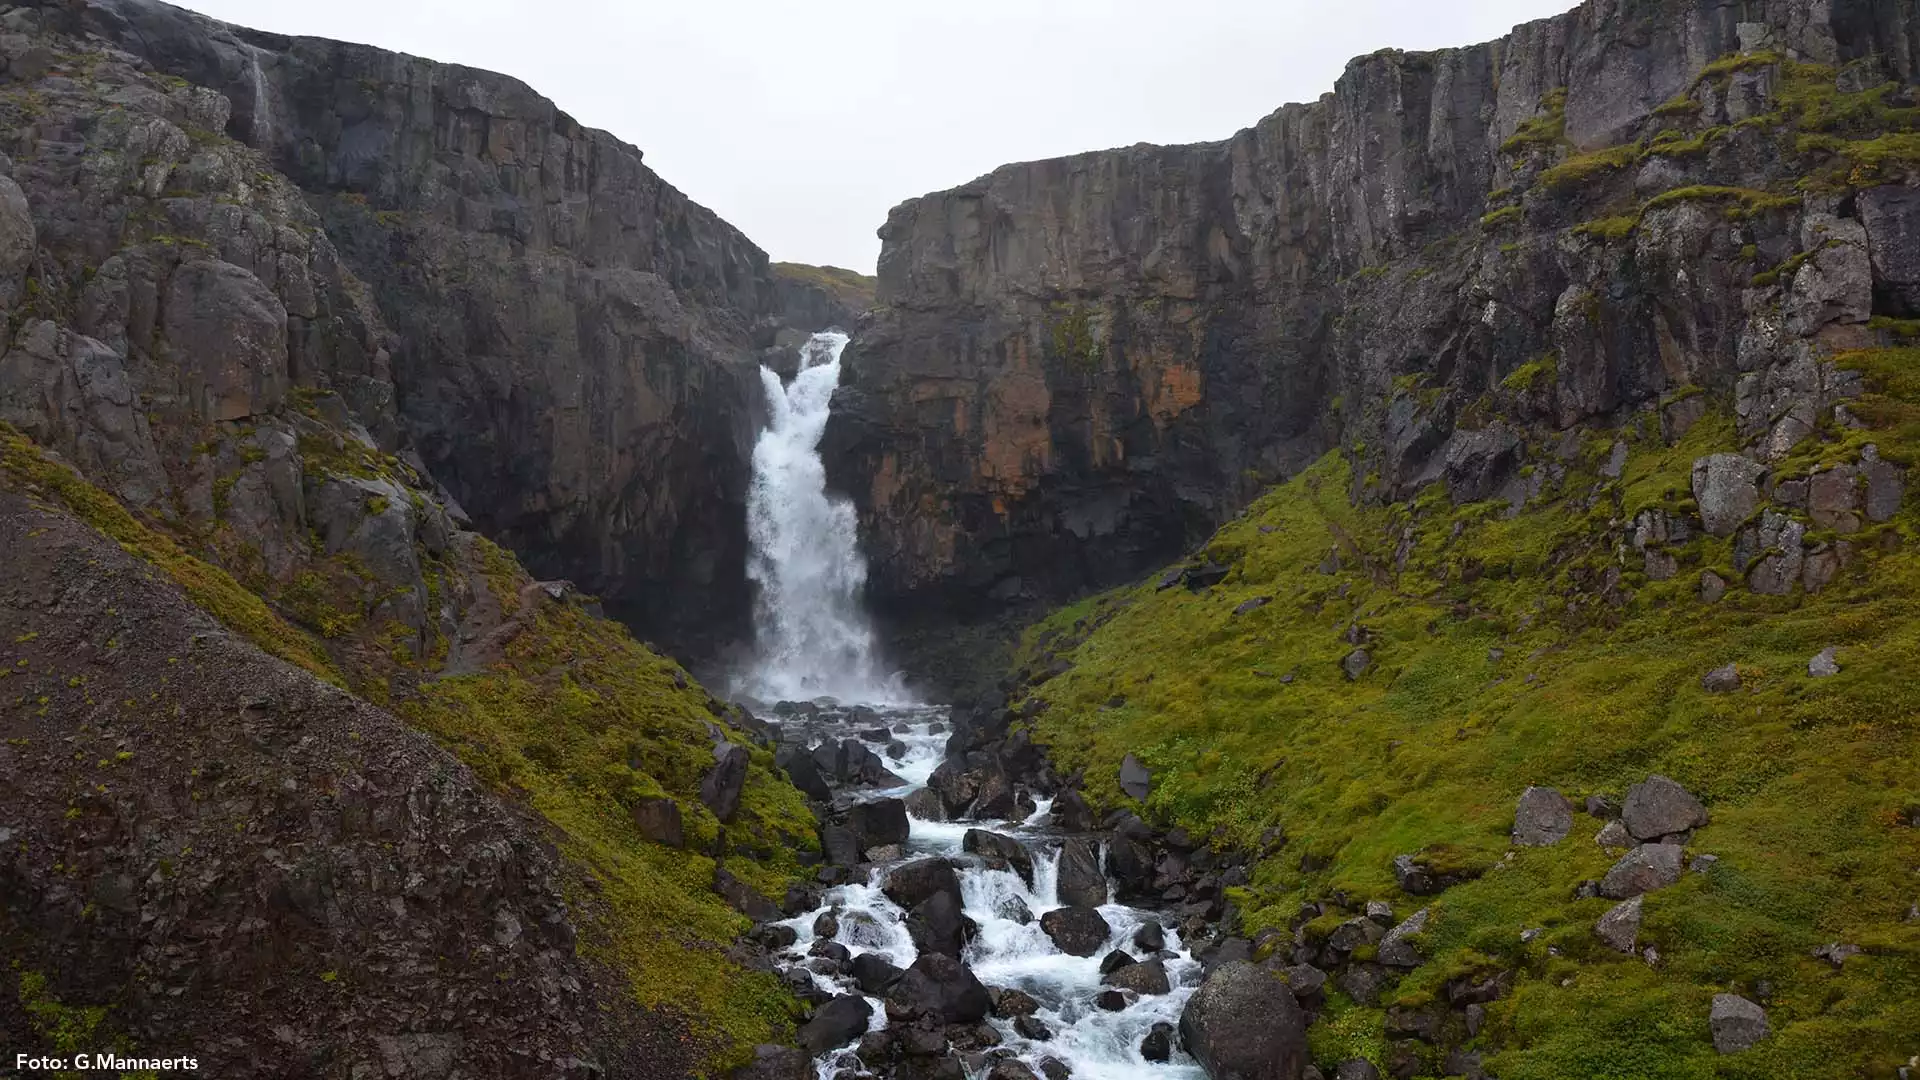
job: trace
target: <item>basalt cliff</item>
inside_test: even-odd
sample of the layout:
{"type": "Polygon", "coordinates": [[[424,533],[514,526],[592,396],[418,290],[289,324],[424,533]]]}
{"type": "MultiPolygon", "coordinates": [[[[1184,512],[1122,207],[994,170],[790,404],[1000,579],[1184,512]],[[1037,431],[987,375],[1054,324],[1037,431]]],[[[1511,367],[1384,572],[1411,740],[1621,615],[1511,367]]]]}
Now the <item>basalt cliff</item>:
{"type": "Polygon", "coordinates": [[[1223,142],[1177,147],[1140,146],[1007,166],[966,185],[901,203],[883,226],[877,310],[848,352],[848,385],[828,436],[835,477],[859,502],[877,599],[895,610],[993,612],[1130,578],[1187,550],[1260,490],[1336,445],[1353,448],[1367,491],[1386,499],[1442,474],[1465,501],[1522,489],[1540,458],[1488,405],[1511,398],[1522,420],[1555,430],[1675,403],[1697,389],[1739,395],[1742,433],[1784,453],[1831,394],[1812,358],[1822,345],[1864,342],[1870,319],[1917,315],[1912,146],[1842,145],[1916,105],[1920,19],[1909,4],[1859,0],[1592,2],[1484,45],[1425,53],[1386,51],[1355,60],[1320,101],[1286,106],[1223,142]]]}

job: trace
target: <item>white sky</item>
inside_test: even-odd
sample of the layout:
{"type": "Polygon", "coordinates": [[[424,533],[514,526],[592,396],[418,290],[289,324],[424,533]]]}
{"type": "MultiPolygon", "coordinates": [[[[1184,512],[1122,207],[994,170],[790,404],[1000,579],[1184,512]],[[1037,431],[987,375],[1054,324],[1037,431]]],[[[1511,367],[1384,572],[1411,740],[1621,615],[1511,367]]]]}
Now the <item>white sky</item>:
{"type": "Polygon", "coordinates": [[[871,273],[880,247],[874,234],[893,205],[917,195],[961,184],[1001,164],[1141,142],[1190,142],[1224,138],[1286,102],[1312,100],[1330,88],[1348,58],[1383,48],[1426,49],[1488,41],[1517,23],[1569,9],[1575,0],[944,0],[232,0],[182,0],[196,11],[262,29],[351,40],[511,74],[529,83],[579,120],[637,145],[664,178],[740,228],[778,260],[835,264],[871,273]]]}

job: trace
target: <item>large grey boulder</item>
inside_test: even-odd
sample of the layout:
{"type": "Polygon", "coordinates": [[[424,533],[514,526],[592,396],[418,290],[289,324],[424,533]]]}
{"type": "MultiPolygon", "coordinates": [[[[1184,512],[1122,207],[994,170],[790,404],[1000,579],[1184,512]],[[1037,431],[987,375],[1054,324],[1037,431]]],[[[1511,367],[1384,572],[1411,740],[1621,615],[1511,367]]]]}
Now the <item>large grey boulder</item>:
{"type": "Polygon", "coordinates": [[[731,823],[737,814],[748,775],[751,754],[745,747],[723,741],[714,746],[713,753],[715,763],[702,780],[700,791],[701,800],[722,823],[731,823]]]}
{"type": "Polygon", "coordinates": [[[1152,778],[1150,771],[1130,752],[1124,757],[1119,769],[1118,781],[1122,792],[1134,800],[1144,802],[1150,794],[1152,778]]]}
{"type": "Polygon", "coordinates": [[[1286,980],[1278,973],[1243,961],[1217,967],[1187,1002],[1178,1025],[1186,1050],[1197,1060],[1211,1080],[1300,1080],[1308,1059],[1305,1016],[1286,980]]]}
{"type": "Polygon", "coordinates": [[[1621,820],[1635,840],[1650,841],[1703,827],[1709,822],[1709,815],[1700,801],[1678,783],[1656,773],[1629,789],[1622,807],[1621,820]]]}
{"type": "Polygon", "coordinates": [[[1692,472],[1692,489],[1706,529],[1712,535],[1721,537],[1730,536],[1755,513],[1759,506],[1760,494],[1757,482],[1766,471],[1764,466],[1738,454],[1723,453],[1706,456],[1695,461],[1692,472]]]}
{"type": "Polygon", "coordinates": [[[1570,804],[1557,789],[1542,787],[1528,787],[1520,798],[1512,831],[1512,843],[1521,846],[1550,846],[1558,843],[1566,837],[1572,828],[1572,814],[1570,804]]]}
{"type": "Polygon", "coordinates": [[[1709,1024],[1714,1048],[1721,1054],[1739,1053],[1751,1048],[1770,1034],[1770,1027],[1765,1011],[1757,1004],[1741,996],[1723,993],[1715,995],[1712,1001],[1709,1024]]]}
{"type": "Polygon", "coordinates": [[[1600,895],[1609,899],[1623,900],[1672,885],[1680,879],[1684,869],[1684,850],[1679,844],[1644,844],[1630,851],[1611,868],[1598,886],[1600,895]]]}
{"type": "Polygon", "coordinates": [[[963,850],[969,853],[983,856],[992,861],[1004,864],[1031,887],[1034,877],[1034,868],[1031,854],[1024,844],[1012,837],[982,829],[970,829],[963,835],[963,850]]]}
{"type": "Polygon", "coordinates": [[[1156,958],[1144,962],[1129,964],[1108,973],[1102,977],[1102,984],[1112,987],[1131,990],[1143,996],[1160,995],[1171,992],[1171,982],[1163,960],[1156,958]]]}

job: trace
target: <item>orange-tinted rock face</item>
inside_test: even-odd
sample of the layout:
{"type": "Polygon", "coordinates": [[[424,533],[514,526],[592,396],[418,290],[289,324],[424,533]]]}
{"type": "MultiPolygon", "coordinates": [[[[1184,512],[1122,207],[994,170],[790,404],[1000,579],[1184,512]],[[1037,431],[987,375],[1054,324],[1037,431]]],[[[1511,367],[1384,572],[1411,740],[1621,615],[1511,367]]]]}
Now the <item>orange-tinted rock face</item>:
{"type": "Polygon", "coordinates": [[[1764,387],[1793,382],[1810,349],[1857,337],[1868,313],[1900,314],[1912,293],[1897,221],[1920,217],[1920,199],[1883,195],[1814,197],[1769,214],[1735,215],[1683,199],[1649,208],[1628,240],[1609,242],[1573,228],[1692,185],[1794,191],[1793,137],[1740,121],[1766,112],[1782,76],[1701,76],[1709,59],[1758,49],[1819,66],[1847,93],[1892,81],[1899,101],[1917,100],[1912,5],[1771,0],[1738,11],[1673,0],[1628,5],[1592,0],[1566,16],[1525,24],[1499,42],[1420,55],[1387,50],[1352,62],[1331,93],[1308,105],[1288,105],[1222,143],[1134,147],[1007,166],[966,185],[900,204],[883,227],[877,306],[847,352],[847,375],[826,445],[834,482],[859,502],[877,597],[905,610],[936,597],[967,615],[1136,577],[1206,535],[1260,486],[1336,445],[1346,445],[1373,491],[1388,497],[1435,470],[1463,477],[1462,496],[1502,494],[1524,458],[1499,437],[1472,438],[1488,403],[1550,429],[1648,407],[1679,386],[1752,384],[1746,425],[1762,434],[1783,407],[1764,387]],[[1735,131],[1708,155],[1642,157],[1573,189],[1543,182],[1542,171],[1584,150],[1653,145],[1677,97],[1689,97],[1699,128],[1735,131]],[[1841,296],[1813,296],[1800,286],[1749,287],[1757,271],[1789,260],[1811,235],[1856,237],[1824,253],[1841,296]],[[1553,132],[1535,145],[1511,139],[1528,122],[1553,132]],[[1467,467],[1477,448],[1494,450],[1485,469],[1467,467]]]}

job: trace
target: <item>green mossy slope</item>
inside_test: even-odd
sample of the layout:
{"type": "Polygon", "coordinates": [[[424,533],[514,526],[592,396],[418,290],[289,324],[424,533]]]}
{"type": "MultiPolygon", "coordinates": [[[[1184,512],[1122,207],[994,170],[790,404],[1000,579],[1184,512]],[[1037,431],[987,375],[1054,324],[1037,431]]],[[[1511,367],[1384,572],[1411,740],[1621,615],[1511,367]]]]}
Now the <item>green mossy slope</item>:
{"type": "Polygon", "coordinates": [[[496,647],[460,674],[443,671],[448,643],[437,640],[422,658],[411,648],[375,649],[329,632],[333,611],[360,611],[359,580],[313,573],[303,591],[271,603],[218,565],[195,555],[161,523],[145,521],[10,427],[0,424],[0,482],[62,507],[170,576],[196,604],[262,649],[388,707],[441,742],[507,799],[520,802],[552,825],[555,843],[579,872],[573,906],[582,950],[627,976],[638,1004],[677,1017],[713,1075],[748,1060],[754,1045],[790,1037],[798,1005],[773,976],[748,972],[728,956],[728,948],[751,924],[712,890],[718,864],[764,895],[777,899],[799,873],[798,852],[818,845],[805,799],[775,771],[769,752],[755,746],[740,811],[723,827],[697,796],[716,732],[746,746],[747,735],[723,726],[707,693],[672,661],[636,642],[623,626],[590,613],[585,598],[550,599],[507,552],[474,535],[450,561],[432,560],[436,580],[469,582],[464,608],[513,629],[490,638],[496,647]],[[645,840],[631,815],[637,799],[673,797],[685,818],[686,848],[678,851],[645,840]]]}
{"type": "MultiPolygon", "coordinates": [[[[1131,751],[1154,771],[1148,817],[1252,849],[1279,828],[1287,845],[1263,859],[1238,902],[1248,930],[1288,925],[1303,900],[1389,898],[1403,914],[1430,902],[1436,916],[1425,938],[1432,959],[1369,1010],[1338,1000],[1312,1036],[1322,1067],[1353,1054],[1382,1058],[1384,1007],[1426,1004],[1452,975],[1497,968],[1520,972],[1517,991],[1494,1005],[1476,1046],[1500,1078],[1886,1076],[1912,1053],[1920,1006],[1920,923],[1906,917],[1920,895],[1920,682],[1920,567],[1913,500],[1891,525],[1855,538],[1856,561],[1818,596],[1761,597],[1739,586],[1729,541],[1700,536],[1677,551],[1682,569],[1671,581],[1647,581],[1623,538],[1640,509],[1691,510],[1690,467],[1697,455],[1735,448],[1731,421],[1710,414],[1673,447],[1651,432],[1626,432],[1631,454],[1619,480],[1601,477],[1614,434],[1590,436],[1559,482],[1514,514],[1503,501],[1454,508],[1436,484],[1408,504],[1356,507],[1348,462],[1336,452],[1267,495],[1210,541],[1206,556],[1234,568],[1222,584],[1199,593],[1149,583],[1082,602],[1030,630],[1024,648],[1029,671],[1064,656],[1074,666],[1032,691],[1050,705],[1032,724],[1064,773],[1084,767],[1089,798],[1118,806],[1117,765],[1131,751]],[[1577,883],[1601,877],[1615,859],[1591,840],[1602,822],[1577,814],[1574,834],[1555,848],[1509,850],[1515,800],[1529,784],[1617,798],[1652,771],[1667,774],[1702,796],[1714,818],[1690,846],[1720,862],[1646,898],[1642,943],[1658,950],[1658,966],[1608,951],[1591,929],[1610,901],[1572,899],[1577,883]],[[1719,1057],[1707,1039],[1708,1000],[1718,991],[1756,992],[1770,982],[1773,1037],[1745,1055],[1719,1057]],[[1389,861],[1403,852],[1483,876],[1426,901],[1399,895],[1389,861]],[[1707,694],[1702,674],[1737,662],[1746,685],[1735,694],[1707,694]],[[1838,970],[1808,953],[1838,940],[1865,950],[1838,970]],[[1810,679],[1808,658],[1838,646],[1842,674],[1810,679]],[[1701,569],[1736,583],[1718,604],[1699,599],[1701,569]],[[1341,669],[1360,640],[1374,662],[1357,680],[1341,669]],[[1326,869],[1303,873],[1303,855],[1332,860],[1326,869]],[[1273,602],[1237,615],[1236,608],[1258,596],[1273,602]]],[[[1832,432],[1802,448],[1797,460],[1836,454],[1877,437],[1883,455],[1908,464],[1917,444],[1904,438],[1913,350],[1842,358],[1873,373],[1878,390],[1861,404],[1890,420],[1880,432],[1832,432]]]]}

